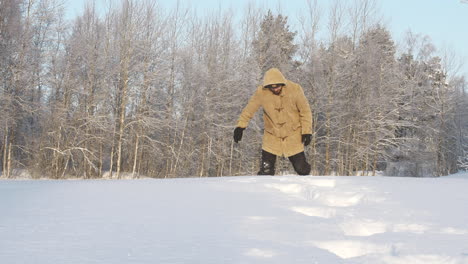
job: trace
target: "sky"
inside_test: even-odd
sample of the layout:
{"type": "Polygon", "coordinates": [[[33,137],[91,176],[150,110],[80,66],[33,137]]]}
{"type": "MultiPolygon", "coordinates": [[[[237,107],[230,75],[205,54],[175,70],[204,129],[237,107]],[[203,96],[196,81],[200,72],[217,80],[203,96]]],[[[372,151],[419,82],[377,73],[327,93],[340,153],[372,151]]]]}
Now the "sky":
{"type": "MultiPolygon", "coordinates": [[[[432,41],[439,51],[448,50],[455,52],[457,61],[467,64],[462,67],[458,73],[468,76],[468,1],[460,0],[376,0],[380,13],[383,18],[383,23],[389,28],[396,43],[401,43],[407,31],[410,29],[413,33],[430,36],[432,41]]],[[[275,0],[271,1],[261,0],[181,0],[181,4],[185,5],[189,5],[197,10],[201,14],[208,13],[213,10],[232,8],[236,10],[243,10],[248,3],[255,3],[256,5],[275,10],[281,9],[289,18],[291,24],[298,23],[298,17],[307,7],[307,0],[275,0]]],[[[74,16],[80,12],[84,4],[87,0],[68,0],[67,8],[69,16],[74,16]]],[[[174,6],[177,0],[159,0],[158,2],[165,8],[170,8],[174,6]]],[[[324,13],[334,0],[317,0],[324,13]]],[[[95,0],[99,3],[105,0],[95,0]]],[[[322,28],[324,31],[324,24],[322,28]]]]}

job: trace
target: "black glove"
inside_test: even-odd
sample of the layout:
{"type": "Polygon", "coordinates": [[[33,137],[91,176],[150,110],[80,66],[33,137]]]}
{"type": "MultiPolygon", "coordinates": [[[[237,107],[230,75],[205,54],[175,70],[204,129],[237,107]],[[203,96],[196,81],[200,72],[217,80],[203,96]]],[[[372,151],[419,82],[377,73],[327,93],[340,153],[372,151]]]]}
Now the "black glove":
{"type": "Polygon", "coordinates": [[[303,134],[302,137],[302,141],[304,145],[304,146],[308,146],[311,142],[312,136],[311,134],[303,134]]]}
{"type": "Polygon", "coordinates": [[[246,128],[236,127],[234,131],[234,140],[237,144],[240,140],[241,141],[243,133],[243,129],[244,131],[245,129],[246,128]]]}

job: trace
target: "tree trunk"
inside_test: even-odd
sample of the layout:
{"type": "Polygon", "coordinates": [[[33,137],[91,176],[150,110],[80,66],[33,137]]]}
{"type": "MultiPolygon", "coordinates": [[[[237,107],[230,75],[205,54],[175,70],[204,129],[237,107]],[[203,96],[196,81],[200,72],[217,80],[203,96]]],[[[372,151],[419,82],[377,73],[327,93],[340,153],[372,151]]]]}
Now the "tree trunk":
{"type": "Polygon", "coordinates": [[[59,175],[60,163],[60,148],[61,134],[61,127],[59,127],[59,133],[57,141],[57,151],[54,151],[53,153],[55,169],[55,173],[54,175],[55,179],[58,179],[59,175]]]}
{"type": "Polygon", "coordinates": [[[331,138],[330,127],[331,125],[329,121],[330,115],[327,111],[326,118],[327,118],[326,125],[326,132],[327,130],[326,136],[326,140],[325,159],[325,169],[324,174],[325,176],[329,175],[330,171],[330,152],[331,138]]]}
{"type": "Polygon", "coordinates": [[[137,164],[139,148],[139,137],[137,134],[135,145],[134,154],[134,158],[132,174],[132,178],[135,179],[137,164]]]}
{"type": "Polygon", "coordinates": [[[115,144],[116,128],[116,124],[114,124],[114,128],[112,138],[112,146],[110,156],[110,161],[109,178],[111,178],[112,180],[113,176],[114,158],[115,152],[115,144]]]}
{"type": "MultiPolygon", "coordinates": [[[[313,152],[311,175],[316,175],[318,174],[317,161],[318,157],[317,152],[317,142],[316,133],[313,133],[312,142],[312,150],[313,152]]],[[[315,132],[315,129],[314,130],[315,132]]]]}
{"type": "Polygon", "coordinates": [[[11,141],[8,145],[8,152],[7,163],[7,167],[6,178],[10,178],[11,176],[11,163],[12,159],[11,154],[12,145],[11,141]]]}
{"type": "Polygon", "coordinates": [[[204,173],[204,169],[205,157],[205,146],[203,146],[202,149],[203,150],[202,154],[202,158],[201,162],[200,167],[199,177],[203,177],[204,173]]]}
{"type": "Polygon", "coordinates": [[[172,174],[176,175],[177,171],[177,167],[178,165],[181,152],[183,144],[184,144],[184,140],[186,129],[187,127],[189,114],[187,112],[187,115],[185,121],[184,127],[181,136],[181,138],[179,146],[175,163],[173,170],[171,173],[172,174]]]}
{"type": "Polygon", "coordinates": [[[3,148],[3,163],[2,170],[3,176],[6,176],[7,164],[8,145],[8,126],[6,126],[5,129],[4,145],[3,148]]]}
{"type": "Polygon", "coordinates": [[[118,122],[119,128],[118,140],[117,151],[117,162],[116,166],[117,166],[116,170],[117,178],[120,179],[121,177],[120,172],[121,174],[122,160],[122,150],[124,137],[125,127],[125,120],[127,100],[128,84],[129,79],[128,78],[128,68],[130,57],[129,59],[129,54],[125,54],[124,59],[122,63],[123,67],[121,71],[120,90],[121,102],[120,100],[119,120],[119,124],[118,122]]]}
{"type": "Polygon", "coordinates": [[[99,165],[98,178],[102,178],[103,174],[102,176],[103,162],[103,144],[101,140],[100,144],[99,153],[99,165]]]}
{"type": "Polygon", "coordinates": [[[233,176],[232,173],[232,166],[233,156],[233,152],[234,140],[231,140],[230,154],[229,167],[229,176],[233,176]]]}
{"type": "Polygon", "coordinates": [[[374,155],[373,164],[372,176],[375,176],[376,175],[377,163],[377,159],[378,153],[377,151],[374,155]]]}

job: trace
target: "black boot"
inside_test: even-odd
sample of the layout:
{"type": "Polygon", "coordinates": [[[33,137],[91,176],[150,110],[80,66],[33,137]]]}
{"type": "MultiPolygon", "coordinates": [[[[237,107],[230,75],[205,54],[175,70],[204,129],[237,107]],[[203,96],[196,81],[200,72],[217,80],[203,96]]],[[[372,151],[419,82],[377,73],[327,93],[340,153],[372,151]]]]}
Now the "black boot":
{"type": "Polygon", "coordinates": [[[308,164],[306,160],[305,153],[303,152],[301,152],[297,154],[289,157],[289,159],[298,175],[309,175],[311,168],[310,164],[308,164]]]}
{"type": "Polygon", "coordinates": [[[258,173],[258,175],[272,175],[272,177],[275,173],[275,166],[276,158],[277,156],[266,151],[262,150],[262,158],[260,166],[260,170],[258,173]]]}

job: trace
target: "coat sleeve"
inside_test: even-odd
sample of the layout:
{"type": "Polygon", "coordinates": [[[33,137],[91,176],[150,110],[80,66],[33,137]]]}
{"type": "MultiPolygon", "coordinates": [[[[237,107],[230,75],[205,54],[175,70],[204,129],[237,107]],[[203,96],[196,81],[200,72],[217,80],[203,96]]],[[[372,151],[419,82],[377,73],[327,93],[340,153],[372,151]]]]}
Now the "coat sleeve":
{"type": "Polygon", "coordinates": [[[255,93],[253,94],[245,108],[243,110],[237,122],[237,127],[245,128],[247,127],[249,122],[256,112],[261,105],[260,97],[261,97],[260,93],[260,89],[257,89],[255,93]]]}
{"type": "Polygon", "coordinates": [[[296,104],[299,111],[300,120],[302,129],[302,134],[312,134],[312,114],[310,106],[302,88],[299,84],[298,86],[299,90],[296,101],[296,104]]]}

